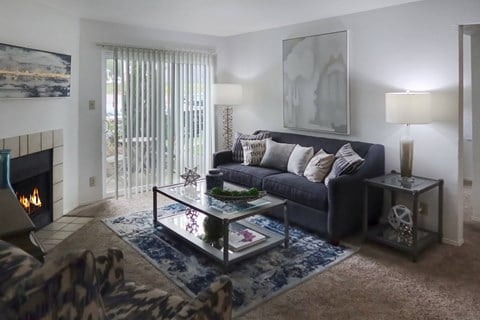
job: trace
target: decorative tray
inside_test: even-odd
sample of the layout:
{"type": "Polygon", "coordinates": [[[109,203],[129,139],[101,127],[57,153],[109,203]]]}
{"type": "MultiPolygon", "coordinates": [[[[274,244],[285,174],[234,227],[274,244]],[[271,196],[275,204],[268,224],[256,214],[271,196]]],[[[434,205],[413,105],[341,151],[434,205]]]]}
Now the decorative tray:
{"type": "Polygon", "coordinates": [[[265,196],[267,192],[263,191],[258,191],[258,195],[237,195],[239,196],[231,195],[224,195],[212,194],[211,192],[207,192],[206,194],[218,200],[228,203],[240,203],[252,201],[259,199],[265,196]]]}

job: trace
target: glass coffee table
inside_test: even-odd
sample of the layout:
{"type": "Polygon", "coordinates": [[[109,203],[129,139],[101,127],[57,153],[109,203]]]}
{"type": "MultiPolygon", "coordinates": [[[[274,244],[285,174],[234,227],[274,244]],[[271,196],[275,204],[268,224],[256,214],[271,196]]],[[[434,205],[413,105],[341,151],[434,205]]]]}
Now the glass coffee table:
{"type": "MultiPolygon", "coordinates": [[[[197,181],[197,186],[186,186],[179,184],[161,187],[153,187],[153,224],[162,226],[220,263],[226,270],[232,264],[270,249],[283,243],[288,248],[289,236],[288,214],[286,206],[286,200],[269,195],[250,202],[233,203],[221,201],[206,194],[206,184],[204,179],[197,181]],[[245,218],[270,211],[283,205],[284,221],[284,236],[278,233],[248,222],[245,218]],[[157,197],[159,193],[184,205],[188,208],[183,212],[172,215],[158,217],[157,197]],[[212,219],[219,222],[219,231],[221,238],[215,240],[209,239],[204,227],[204,219],[212,219]]],[[[243,190],[246,189],[229,183],[225,183],[223,188],[231,190],[243,190]]]]}

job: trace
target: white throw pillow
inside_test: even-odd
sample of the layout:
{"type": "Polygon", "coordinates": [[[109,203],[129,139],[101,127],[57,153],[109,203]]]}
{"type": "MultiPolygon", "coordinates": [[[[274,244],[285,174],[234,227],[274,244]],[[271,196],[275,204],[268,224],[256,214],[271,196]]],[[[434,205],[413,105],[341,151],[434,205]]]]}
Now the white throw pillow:
{"type": "Polygon", "coordinates": [[[319,183],[322,182],[327,175],[330,171],[335,160],[335,155],[326,153],[323,149],[320,149],[312,158],[307,165],[304,172],[304,176],[310,181],[319,183]]]}
{"type": "Polygon", "coordinates": [[[297,144],[290,155],[287,167],[287,171],[293,173],[297,175],[302,176],[307,165],[311,158],[313,157],[314,153],[313,147],[303,147],[297,144]]]}

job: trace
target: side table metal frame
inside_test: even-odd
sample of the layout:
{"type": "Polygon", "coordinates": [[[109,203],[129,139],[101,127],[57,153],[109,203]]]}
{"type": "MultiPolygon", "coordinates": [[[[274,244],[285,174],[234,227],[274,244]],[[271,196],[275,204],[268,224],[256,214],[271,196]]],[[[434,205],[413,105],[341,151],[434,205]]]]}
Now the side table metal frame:
{"type": "Polygon", "coordinates": [[[404,185],[394,185],[384,182],[388,178],[400,177],[400,175],[393,170],[392,173],[379,177],[371,179],[365,179],[363,223],[363,233],[364,239],[370,239],[406,252],[410,254],[413,262],[417,261],[418,254],[429,245],[434,242],[441,243],[443,231],[443,187],[444,181],[441,179],[436,180],[427,178],[415,177],[429,182],[424,186],[419,188],[411,187],[404,185]],[[411,197],[412,201],[412,215],[413,223],[412,227],[413,237],[413,241],[411,246],[394,241],[388,240],[379,234],[385,226],[379,225],[373,227],[369,232],[368,219],[368,211],[369,189],[373,187],[389,191],[391,195],[391,206],[395,205],[397,200],[396,193],[404,193],[411,197]],[[419,196],[424,193],[438,187],[438,223],[436,232],[424,229],[418,228],[418,220],[419,196]],[[419,241],[418,234],[419,229],[428,235],[419,241]]]}

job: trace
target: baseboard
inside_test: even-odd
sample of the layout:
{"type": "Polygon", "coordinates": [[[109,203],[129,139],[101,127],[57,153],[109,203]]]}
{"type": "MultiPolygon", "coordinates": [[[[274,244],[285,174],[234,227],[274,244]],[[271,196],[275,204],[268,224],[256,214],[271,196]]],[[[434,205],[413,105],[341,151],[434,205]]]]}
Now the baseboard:
{"type": "Polygon", "coordinates": [[[442,243],[443,243],[456,246],[462,246],[464,242],[463,238],[458,240],[454,240],[446,238],[442,238],[442,243]]]}

